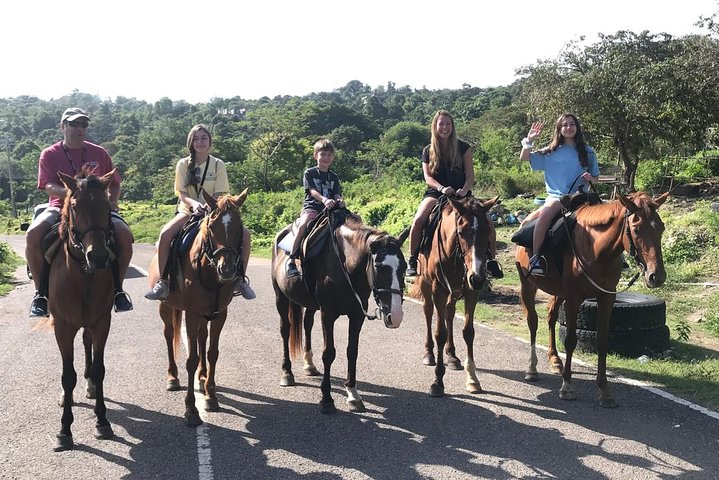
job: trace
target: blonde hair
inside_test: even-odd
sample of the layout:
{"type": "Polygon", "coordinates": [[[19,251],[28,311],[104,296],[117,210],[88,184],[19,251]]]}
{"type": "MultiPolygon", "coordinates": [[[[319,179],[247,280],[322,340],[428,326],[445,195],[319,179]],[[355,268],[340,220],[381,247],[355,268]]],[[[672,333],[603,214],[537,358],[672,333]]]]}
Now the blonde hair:
{"type": "Polygon", "coordinates": [[[431,143],[429,149],[429,168],[431,173],[436,174],[442,162],[450,167],[450,170],[459,171],[463,171],[463,161],[459,151],[458,141],[453,117],[448,111],[440,110],[433,116],[431,127],[431,143]],[[452,126],[452,130],[446,146],[444,148],[437,134],[437,125],[441,116],[446,116],[451,122],[452,126]]]}

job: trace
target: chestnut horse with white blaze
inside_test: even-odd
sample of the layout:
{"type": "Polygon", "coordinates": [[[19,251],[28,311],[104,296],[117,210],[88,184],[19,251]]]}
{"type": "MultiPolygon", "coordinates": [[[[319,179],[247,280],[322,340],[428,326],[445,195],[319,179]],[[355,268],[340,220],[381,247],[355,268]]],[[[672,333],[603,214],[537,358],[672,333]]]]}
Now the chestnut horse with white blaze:
{"type": "Polygon", "coordinates": [[[641,268],[647,288],[657,288],[664,284],[666,277],[662,256],[661,241],[664,225],[657,211],[667,198],[668,192],[653,198],[643,191],[625,196],[618,192],[617,199],[606,203],[580,206],[576,211],[576,224],[570,234],[569,246],[560,255],[552,252],[546,254],[547,269],[544,277],[528,275],[528,252],[525,247],[517,246],[515,261],[521,282],[521,303],[526,315],[531,344],[530,363],[524,379],[531,381],[537,381],[536,333],[538,320],[534,302],[538,288],[552,296],[548,304],[550,339],[548,357],[554,373],[561,373],[563,378],[559,397],[566,400],[577,399],[572,383],[572,356],[577,343],[576,324],[580,306],[586,298],[596,298],[598,311],[597,344],[598,363],[596,380],[599,390],[599,400],[602,407],[612,408],[618,406],[609,389],[606,373],[609,325],[622,269],[622,253],[626,251],[641,268]],[[560,306],[565,303],[567,335],[565,339],[566,361],[563,366],[556,349],[555,328],[560,306]]]}
{"type": "Polygon", "coordinates": [[[412,295],[422,295],[426,327],[424,365],[435,366],[435,380],[430,388],[430,395],[437,397],[444,396],[444,384],[445,364],[456,371],[463,368],[457,357],[453,337],[453,326],[457,300],[464,299],[464,325],[462,330],[467,352],[465,365],[466,377],[466,390],[472,393],[481,393],[482,389],[476,373],[474,358],[474,311],[487,277],[486,268],[490,236],[488,212],[498,202],[498,197],[485,201],[469,196],[460,198],[440,197],[437,205],[439,218],[427,251],[420,255],[420,265],[419,274],[412,287],[412,295]],[[437,316],[433,342],[432,327],[433,313],[436,309],[437,316]],[[437,353],[436,359],[434,353],[435,341],[437,353]]]}
{"type": "MultiPolygon", "coordinates": [[[[247,198],[247,188],[239,196],[225,195],[216,200],[203,190],[203,194],[209,210],[201,221],[198,232],[190,247],[179,259],[179,269],[171,280],[171,291],[167,298],[160,303],[159,312],[164,324],[164,332],[168,353],[168,390],[180,390],[176,358],[179,352],[183,310],[189,352],[186,364],[188,383],[184,414],[188,427],[203,424],[195,405],[194,378],[197,373],[200,391],[204,393],[206,411],[220,411],[216,393],[215,375],[219,353],[219,338],[227,317],[227,309],[233,298],[235,276],[245,275],[241,252],[243,229],[240,208],[247,198]],[[209,323],[209,349],[207,346],[209,323]]],[[[154,285],[158,279],[157,254],[150,265],[149,286],[154,285]]]]}

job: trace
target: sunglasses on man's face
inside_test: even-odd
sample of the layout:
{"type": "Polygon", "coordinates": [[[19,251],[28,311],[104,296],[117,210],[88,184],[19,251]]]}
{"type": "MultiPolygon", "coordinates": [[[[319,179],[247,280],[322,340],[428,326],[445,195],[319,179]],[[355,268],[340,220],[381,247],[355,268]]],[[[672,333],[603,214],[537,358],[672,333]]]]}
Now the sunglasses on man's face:
{"type": "Polygon", "coordinates": [[[84,129],[88,128],[89,124],[88,122],[76,121],[71,121],[67,123],[70,127],[78,128],[82,128],[84,129]]]}

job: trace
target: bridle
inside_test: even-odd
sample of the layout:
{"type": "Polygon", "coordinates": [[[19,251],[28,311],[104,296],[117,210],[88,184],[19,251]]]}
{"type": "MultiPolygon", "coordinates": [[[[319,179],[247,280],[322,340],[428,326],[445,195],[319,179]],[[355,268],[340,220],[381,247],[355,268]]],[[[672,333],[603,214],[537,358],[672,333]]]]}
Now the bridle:
{"type": "MultiPolygon", "coordinates": [[[[336,237],[333,229],[330,233],[333,249],[339,261],[343,273],[357,302],[365,317],[369,320],[373,320],[377,318],[379,312],[383,313],[384,322],[387,327],[392,326],[388,322],[390,313],[380,300],[379,295],[382,293],[399,294],[403,303],[403,289],[385,288],[380,288],[376,286],[376,271],[377,267],[376,254],[370,254],[367,264],[367,279],[377,307],[373,316],[369,314],[362,301],[353,284],[345,264],[345,260],[338,246],[336,237]]],[[[383,234],[374,240],[384,237],[389,235],[383,234]]],[[[333,220],[330,217],[330,226],[333,220]]],[[[402,287],[404,282],[399,282],[402,287]]]]}
{"type": "MultiPolygon", "coordinates": [[[[629,247],[628,255],[640,266],[640,271],[635,273],[628,283],[626,287],[621,290],[616,290],[612,291],[604,288],[597,284],[588,274],[585,266],[577,252],[573,241],[570,241],[573,254],[577,261],[585,277],[592,285],[603,293],[612,294],[620,293],[626,291],[634,284],[641,274],[646,268],[646,264],[635,245],[635,241],[633,237],[629,223],[629,219],[632,215],[637,214],[639,210],[632,212],[626,207],[625,207],[622,234],[626,236],[629,247]]],[[[570,239],[572,239],[571,233],[568,228],[565,221],[565,226],[570,239]]]]}
{"type": "MultiPolygon", "coordinates": [[[[220,295],[220,291],[223,284],[220,278],[219,267],[219,260],[222,256],[231,255],[235,255],[234,267],[236,272],[240,272],[241,260],[241,250],[233,247],[222,246],[218,248],[212,229],[213,220],[210,213],[205,214],[207,236],[203,236],[201,247],[193,259],[193,267],[197,271],[197,275],[201,284],[206,290],[215,292],[215,304],[214,313],[208,316],[209,321],[216,318],[219,313],[220,295]],[[217,281],[216,285],[211,287],[206,284],[201,273],[202,266],[201,262],[203,258],[207,258],[207,263],[213,270],[217,276],[217,281]]],[[[240,229],[240,238],[239,245],[242,245],[242,241],[243,229],[240,229]]]]}
{"type": "MultiPolygon", "coordinates": [[[[113,254],[110,243],[114,236],[114,228],[111,218],[112,212],[109,213],[107,219],[107,226],[104,227],[94,223],[86,230],[81,230],[76,227],[76,216],[74,206],[69,205],[67,209],[68,215],[67,223],[69,228],[67,238],[69,246],[81,253],[79,258],[74,256],[70,253],[71,257],[76,261],[80,263],[84,271],[91,272],[95,269],[89,263],[87,259],[87,251],[82,241],[87,234],[98,231],[103,233],[105,237],[104,247],[107,249],[110,259],[113,254]]],[[[71,198],[76,198],[74,192],[71,198]]]]}

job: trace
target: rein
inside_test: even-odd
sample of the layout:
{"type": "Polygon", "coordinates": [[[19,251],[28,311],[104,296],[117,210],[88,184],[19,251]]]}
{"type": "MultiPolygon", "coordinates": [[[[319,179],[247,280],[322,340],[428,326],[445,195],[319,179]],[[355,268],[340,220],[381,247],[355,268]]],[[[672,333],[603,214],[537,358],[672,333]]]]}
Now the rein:
{"type": "MultiPolygon", "coordinates": [[[[585,277],[592,285],[603,293],[612,294],[621,293],[629,289],[636,281],[641,273],[641,272],[635,273],[628,283],[626,287],[621,290],[616,290],[612,291],[605,289],[596,283],[588,274],[585,266],[576,250],[574,242],[570,241],[573,254],[582,269],[582,273],[585,277]]],[[[643,270],[647,269],[645,265],[640,259],[633,240],[628,222],[628,217],[634,215],[625,206],[624,219],[624,228],[622,233],[626,233],[630,247],[629,254],[640,267],[643,270]]],[[[572,237],[566,222],[564,224],[570,239],[572,241],[572,237]]]]}
{"type": "MultiPolygon", "coordinates": [[[[200,283],[206,290],[215,292],[215,305],[214,312],[208,316],[209,320],[215,319],[219,313],[220,298],[220,290],[223,285],[219,280],[217,258],[221,255],[227,253],[235,255],[235,268],[237,272],[241,262],[241,256],[238,249],[230,247],[222,247],[216,248],[216,242],[213,240],[214,236],[210,224],[210,214],[206,212],[205,216],[207,223],[207,235],[202,238],[202,245],[200,250],[193,260],[192,264],[196,271],[200,283]],[[217,283],[213,288],[207,286],[201,273],[202,266],[201,262],[204,257],[208,260],[208,264],[218,276],[217,283]]],[[[240,239],[240,246],[242,243],[242,239],[240,239]]],[[[242,236],[243,232],[242,229],[240,235],[242,236]]]]}
{"type": "Polygon", "coordinates": [[[113,254],[109,244],[114,235],[114,227],[111,218],[111,211],[108,217],[108,227],[104,228],[98,225],[95,225],[85,231],[81,231],[76,228],[75,213],[74,208],[68,206],[68,224],[69,230],[66,234],[66,244],[73,249],[78,250],[81,254],[80,258],[73,256],[70,249],[67,250],[71,258],[80,264],[85,272],[93,271],[87,261],[87,252],[82,240],[86,234],[96,231],[102,231],[105,235],[105,246],[111,258],[113,254]]]}
{"type": "MultiPolygon", "coordinates": [[[[369,320],[374,320],[378,317],[376,311],[382,307],[379,298],[379,293],[389,292],[399,294],[403,299],[403,291],[391,288],[385,289],[376,287],[375,280],[375,264],[374,255],[370,254],[367,262],[368,282],[378,307],[375,311],[375,315],[370,315],[364,305],[352,282],[344,260],[339,248],[336,237],[332,228],[332,212],[326,211],[329,217],[330,235],[333,249],[338,259],[344,276],[364,316],[369,320]]],[[[385,325],[389,326],[386,319],[388,315],[385,315],[385,325]]]]}

